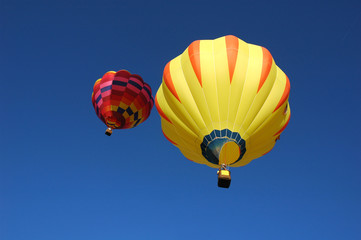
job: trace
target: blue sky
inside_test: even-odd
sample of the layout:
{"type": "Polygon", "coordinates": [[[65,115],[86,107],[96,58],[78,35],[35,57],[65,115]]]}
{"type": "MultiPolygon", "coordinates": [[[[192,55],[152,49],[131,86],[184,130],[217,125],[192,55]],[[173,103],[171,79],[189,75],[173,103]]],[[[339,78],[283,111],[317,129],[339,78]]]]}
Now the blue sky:
{"type": "Polygon", "coordinates": [[[157,239],[219,239],[226,236],[230,239],[361,239],[361,191],[360,125],[361,32],[361,1],[159,1],[85,1],[20,1],[0,0],[0,49],[1,91],[0,98],[2,105],[0,131],[0,240],[157,239]],[[163,69],[166,63],[181,53],[193,41],[199,39],[213,39],[230,34],[234,35],[247,42],[263,46],[270,50],[277,64],[289,77],[291,84],[290,104],[292,111],[291,121],[274,149],[267,155],[242,168],[233,168],[231,189],[221,189],[217,187],[215,170],[186,160],[162,135],[159,116],[154,108],[148,121],[133,129],[114,132],[110,138],[104,135],[105,127],[95,115],[90,99],[93,83],[107,71],[125,69],[140,75],[152,86],[154,96],[161,82],[163,69]]]}

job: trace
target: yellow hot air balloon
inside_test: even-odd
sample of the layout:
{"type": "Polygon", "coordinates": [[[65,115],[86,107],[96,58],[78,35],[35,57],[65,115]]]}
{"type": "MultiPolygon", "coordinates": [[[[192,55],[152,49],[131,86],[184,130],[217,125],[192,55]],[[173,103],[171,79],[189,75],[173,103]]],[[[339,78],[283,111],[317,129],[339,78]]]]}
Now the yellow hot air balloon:
{"type": "Polygon", "coordinates": [[[290,119],[290,109],[288,101],[290,88],[290,84],[287,76],[275,63],[269,51],[263,47],[247,43],[231,35],[212,40],[199,40],[194,42],[180,55],[172,60],[165,66],[162,83],[156,95],[156,106],[161,118],[162,129],[165,136],[172,144],[179,148],[183,155],[189,160],[215,168],[219,168],[219,178],[225,177],[228,173],[225,166],[236,167],[243,166],[264,155],[271,150],[290,119]]]}

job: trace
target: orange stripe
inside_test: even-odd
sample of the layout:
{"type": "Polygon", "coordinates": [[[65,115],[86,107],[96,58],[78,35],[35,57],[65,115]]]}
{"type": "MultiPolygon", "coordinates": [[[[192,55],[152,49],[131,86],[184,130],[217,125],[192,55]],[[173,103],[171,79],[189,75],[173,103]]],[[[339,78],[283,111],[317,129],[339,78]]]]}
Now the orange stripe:
{"type": "Polygon", "coordinates": [[[282,132],[287,126],[290,120],[291,115],[290,113],[289,118],[286,123],[277,133],[272,136],[275,136],[281,134],[282,132]]]}
{"type": "Polygon", "coordinates": [[[193,69],[196,75],[201,86],[202,87],[201,71],[200,60],[200,40],[198,40],[191,43],[188,48],[189,59],[190,59],[193,69]]]}
{"type": "Polygon", "coordinates": [[[178,145],[174,142],[168,137],[166,135],[162,129],[163,134],[168,141],[172,143],[172,144],[177,146],[178,145]]]}
{"type": "Polygon", "coordinates": [[[157,98],[157,94],[155,98],[155,103],[157,110],[162,118],[163,118],[169,122],[172,123],[165,114],[162,110],[159,104],[157,98]]]}
{"type": "Polygon", "coordinates": [[[232,35],[225,36],[227,53],[229,72],[230,76],[230,84],[232,81],[235,68],[238,52],[239,42],[238,38],[232,35]]]}
{"type": "Polygon", "coordinates": [[[268,50],[266,48],[262,47],[263,55],[262,71],[259,85],[257,93],[258,92],[259,92],[267,78],[271,69],[273,60],[272,57],[272,56],[268,50]]]}
{"type": "Polygon", "coordinates": [[[170,63],[169,61],[165,67],[163,74],[163,78],[166,85],[171,92],[178,100],[180,103],[180,100],[175,88],[171,77],[170,68],[170,63]]]}
{"type": "Polygon", "coordinates": [[[283,105],[284,101],[285,102],[289,96],[290,88],[290,83],[288,78],[286,75],[286,85],[282,96],[278,104],[273,112],[274,112],[283,105]]]}

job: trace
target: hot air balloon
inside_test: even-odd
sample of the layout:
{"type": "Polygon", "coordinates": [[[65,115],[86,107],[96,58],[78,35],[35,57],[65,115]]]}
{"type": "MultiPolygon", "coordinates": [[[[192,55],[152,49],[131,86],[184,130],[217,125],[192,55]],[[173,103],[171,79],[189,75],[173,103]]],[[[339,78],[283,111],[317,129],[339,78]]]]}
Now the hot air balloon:
{"type": "Polygon", "coordinates": [[[230,35],[213,40],[198,40],[189,45],[183,53],[166,64],[163,74],[163,79],[156,95],[156,106],[161,118],[162,131],[167,139],[180,150],[185,157],[191,161],[219,169],[218,174],[218,186],[228,188],[231,180],[228,168],[244,166],[253,160],[267,154],[274,146],[276,141],[289,122],[290,116],[289,98],[290,86],[289,79],[285,74],[275,63],[269,51],[263,47],[249,44],[234,36],[230,35]]]}
{"type": "Polygon", "coordinates": [[[143,80],[139,75],[132,74],[126,70],[121,70],[117,72],[111,71],[104,74],[104,76],[96,81],[93,88],[92,99],[93,106],[97,115],[107,126],[106,134],[110,137],[113,129],[123,129],[132,128],[137,126],[146,120],[149,116],[154,103],[150,86],[146,83],[143,80]]]}

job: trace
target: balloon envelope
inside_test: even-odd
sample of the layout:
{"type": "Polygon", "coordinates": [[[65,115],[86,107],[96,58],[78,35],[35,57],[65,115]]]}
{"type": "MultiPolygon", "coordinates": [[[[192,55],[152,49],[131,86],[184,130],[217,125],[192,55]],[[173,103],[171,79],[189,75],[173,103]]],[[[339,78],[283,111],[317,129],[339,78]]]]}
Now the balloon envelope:
{"type": "Polygon", "coordinates": [[[180,55],[172,60],[165,66],[162,83],[156,95],[156,106],[161,118],[162,129],[165,136],[171,143],[178,147],[185,157],[192,161],[217,168],[223,164],[234,167],[244,166],[254,159],[262,156],[273,148],[277,139],[286,126],[290,118],[290,110],[288,100],[290,88],[289,80],[285,74],[275,63],[269,51],[263,47],[250,44],[230,35],[213,40],[199,40],[194,42],[180,55]]]}
{"type": "Polygon", "coordinates": [[[93,88],[92,99],[93,106],[97,115],[109,128],[116,129],[123,129],[135,127],[146,120],[149,116],[154,103],[150,86],[146,83],[143,80],[139,75],[133,74],[125,70],[121,70],[117,72],[109,71],[101,78],[96,81],[93,88]]]}

